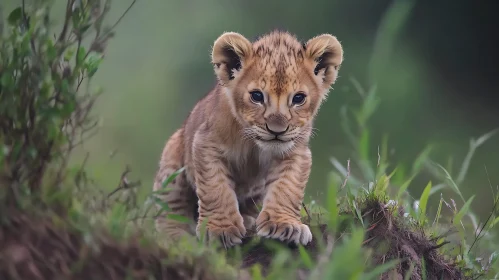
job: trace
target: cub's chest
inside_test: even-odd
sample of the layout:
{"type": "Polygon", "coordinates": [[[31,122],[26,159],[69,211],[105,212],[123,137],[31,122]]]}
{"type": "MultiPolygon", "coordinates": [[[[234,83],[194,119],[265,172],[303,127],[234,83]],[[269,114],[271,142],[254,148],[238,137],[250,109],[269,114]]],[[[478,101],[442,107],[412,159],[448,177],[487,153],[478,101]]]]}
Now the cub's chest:
{"type": "Polygon", "coordinates": [[[230,175],[235,183],[236,192],[256,186],[265,185],[265,179],[271,167],[272,160],[271,156],[262,152],[257,148],[253,148],[251,149],[242,149],[238,151],[227,151],[225,154],[230,175]]]}

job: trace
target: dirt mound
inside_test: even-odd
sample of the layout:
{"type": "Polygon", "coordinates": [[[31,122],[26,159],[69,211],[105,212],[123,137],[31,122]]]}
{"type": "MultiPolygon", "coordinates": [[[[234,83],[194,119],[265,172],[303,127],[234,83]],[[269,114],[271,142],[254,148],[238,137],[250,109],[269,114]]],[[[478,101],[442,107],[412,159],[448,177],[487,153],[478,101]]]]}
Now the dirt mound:
{"type": "Polygon", "coordinates": [[[21,280],[55,279],[94,280],[107,279],[111,280],[118,279],[151,279],[233,279],[234,276],[212,271],[208,258],[194,255],[192,259],[175,257],[170,257],[168,253],[157,246],[144,244],[140,236],[136,236],[120,243],[104,232],[97,234],[88,235],[70,228],[63,223],[59,227],[56,219],[50,219],[37,215],[28,215],[17,212],[9,214],[9,220],[3,222],[0,228],[0,279],[5,280],[17,279],[21,280]]]}
{"type": "MultiPolygon", "coordinates": [[[[97,279],[142,279],[182,279],[250,279],[246,269],[255,264],[261,264],[263,275],[267,273],[275,256],[273,250],[265,245],[265,241],[261,240],[244,252],[241,266],[243,270],[238,277],[234,271],[215,271],[208,255],[172,256],[166,249],[161,249],[152,242],[144,242],[144,238],[138,235],[119,242],[105,231],[89,233],[78,229],[65,220],[42,214],[28,214],[14,211],[7,216],[2,213],[0,217],[10,217],[0,225],[0,279],[97,279]]],[[[379,202],[368,202],[361,214],[369,224],[364,244],[374,250],[373,264],[381,264],[394,259],[403,259],[395,268],[382,276],[381,279],[403,279],[409,270],[413,270],[411,279],[420,280],[426,273],[426,279],[465,279],[459,269],[437,252],[438,246],[434,240],[427,237],[422,230],[412,229],[393,216],[390,211],[379,202]]],[[[326,226],[322,225],[318,230],[313,242],[305,247],[312,258],[318,259],[320,255],[318,240],[320,239],[327,243],[327,235],[326,226]]],[[[305,279],[310,272],[301,268],[296,275],[298,279],[305,279]]],[[[298,257],[299,253],[295,246],[290,245],[291,252],[298,257]]],[[[245,239],[246,244],[254,240],[250,237],[245,239]]]]}

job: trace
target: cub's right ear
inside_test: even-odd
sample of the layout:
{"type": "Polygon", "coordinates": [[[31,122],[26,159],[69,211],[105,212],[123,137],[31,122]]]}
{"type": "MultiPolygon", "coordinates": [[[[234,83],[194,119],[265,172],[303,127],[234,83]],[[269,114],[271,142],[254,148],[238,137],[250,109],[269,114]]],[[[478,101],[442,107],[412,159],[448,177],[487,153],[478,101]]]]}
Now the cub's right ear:
{"type": "Polygon", "coordinates": [[[226,84],[237,76],[239,70],[244,67],[245,62],[252,56],[252,43],[239,33],[231,32],[226,32],[219,37],[215,42],[212,51],[212,62],[214,65],[215,72],[219,80],[224,84],[226,84]]]}

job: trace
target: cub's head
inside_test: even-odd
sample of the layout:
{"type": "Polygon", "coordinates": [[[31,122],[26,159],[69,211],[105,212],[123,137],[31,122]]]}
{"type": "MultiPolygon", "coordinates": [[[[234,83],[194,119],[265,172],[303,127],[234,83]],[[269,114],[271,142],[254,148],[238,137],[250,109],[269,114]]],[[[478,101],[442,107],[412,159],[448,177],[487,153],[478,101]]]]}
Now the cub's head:
{"type": "Polygon", "coordinates": [[[284,153],[290,150],[298,143],[304,143],[308,141],[312,130],[312,122],[321,104],[325,99],[330,88],[337,78],[339,68],[343,59],[343,51],[341,45],[334,35],[324,34],[313,38],[302,44],[293,36],[284,32],[275,31],[262,37],[253,43],[240,34],[232,32],[224,33],[215,41],[212,52],[212,61],[218,80],[231,107],[232,113],[243,127],[243,137],[252,139],[264,150],[275,151],[284,153]]]}

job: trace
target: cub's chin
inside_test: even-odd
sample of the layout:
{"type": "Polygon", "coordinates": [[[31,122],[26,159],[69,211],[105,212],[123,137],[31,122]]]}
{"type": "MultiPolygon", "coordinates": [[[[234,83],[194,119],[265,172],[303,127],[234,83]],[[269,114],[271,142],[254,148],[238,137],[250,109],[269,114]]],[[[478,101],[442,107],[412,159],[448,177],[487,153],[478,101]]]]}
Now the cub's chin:
{"type": "Polygon", "coordinates": [[[269,140],[255,139],[255,142],[260,149],[264,152],[268,152],[277,155],[283,155],[291,151],[295,145],[295,142],[292,140],[288,141],[278,140],[269,140]]]}

